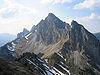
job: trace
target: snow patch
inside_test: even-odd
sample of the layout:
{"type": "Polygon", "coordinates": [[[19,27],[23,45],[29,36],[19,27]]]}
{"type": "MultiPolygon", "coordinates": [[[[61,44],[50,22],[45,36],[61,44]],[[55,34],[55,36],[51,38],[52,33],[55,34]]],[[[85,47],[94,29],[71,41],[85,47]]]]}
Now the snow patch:
{"type": "Polygon", "coordinates": [[[61,64],[65,64],[61,61],[60,62],[61,64]]]}
{"type": "Polygon", "coordinates": [[[48,69],[50,68],[45,64],[42,65],[44,66],[48,69]]]}
{"type": "Polygon", "coordinates": [[[32,65],[38,66],[31,61],[32,60],[27,59],[28,62],[29,60],[29,64],[34,64],[32,65]]]}
{"type": "Polygon", "coordinates": [[[59,53],[61,53],[60,51],[59,53]]]}
{"type": "Polygon", "coordinates": [[[30,33],[26,36],[28,37],[33,33],[30,33]]]}
{"type": "Polygon", "coordinates": [[[15,45],[13,41],[12,43],[11,43],[13,48],[15,48],[16,43],[15,45]]]}
{"type": "Polygon", "coordinates": [[[34,31],[37,32],[37,30],[34,31]]]}
{"type": "Polygon", "coordinates": [[[86,64],[89,65],[88,61],[86,64]]]}
{"type": "Polygon", "coordinates": [[[10,51],[14,51],[14,50],[11,46],[7,45],[8,50],[10,51]]]}
{"type": "Polygon", "coordinates": [[[28,40],[27,36],[25,36],[25,39],[28,40]]]}
{"type": "Polygon", "coordinates": [[[50,70],[53,74],[58,75],[60,74],[56,72],[56,71],[52,69],[50,70]]]}
{"type": "Polygon", "coordinates": [[[27,41],[28,39],[28,37],[33,33],[30,33],[26,35],[25,38],[27,41]]]}
{"type": "Polygon", "coordinates": [[[48,59],[45,59],[45,62],[48,63],[48,59]]]}
{"type": "Polygon", "coordinates": [[[61,54],[57,53],[62,59],[63,57],[61,54]]]}
{"type": "Polygon", "coordinates": [[[46,70],[47,74],[48,75],[53,75],[53,74],[46,70]]]}
{"type": "Polygon", "coordinates": [[[13,41],[12,44],[14,47],[16,44],[15,45],[13,41]]]}
{"type": "Polygon", "coordinates": [[[67,60],[65,59],[64,59],[65,61],[67,60]]]}
{"type": "Polygon", "coordinates": [[[41,59],[37,58],[39,61],[43,63],[43,61],[41,59]]]}
{"type": "Polygon", "coordinates": [[[17,57],[16,53],[12,53],[13,58],[14,57],[17,57]]]}
{"type": "Polygon", "coordinates": [[[61,75],[66,75],[54,67],[52,68],[59,73],[61,75]]]}
{"type": "Polygon", "coordinates": [[[69,75],[70,75],[70,74],[69,70],[68,70],[62,66],[60,65],[59,65],[62,69],[69,73],[69,75]]]}

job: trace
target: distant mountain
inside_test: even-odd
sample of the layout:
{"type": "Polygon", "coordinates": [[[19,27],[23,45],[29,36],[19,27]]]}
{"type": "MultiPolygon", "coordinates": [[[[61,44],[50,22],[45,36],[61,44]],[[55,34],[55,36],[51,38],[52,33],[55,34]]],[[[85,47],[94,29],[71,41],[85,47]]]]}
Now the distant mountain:
{"type": "Polygon", "coordinates": [[[17,34],[17,38],[20,38],[24,36],[30,32],[25,28],[22,30],[24,31],[17,34]]]}
{"type": "Polygon", "coordinates": [[[16,37],[16,36],[11,34],[5,33],[0,33],[0,46],[2,46],[8,42],[9,42],[15,39],[16,37]]]}
{"type": "Polygon", "coordinates": [[[98,33],[94,33],[94,34],[100,41],[100,32],[98,33]]]}
{"type": "MultiPolygon", "coordinates": [[[[46,63],[49,67],[50,68],[45,68],[51,73],[46,75],[52,75],[52,72],[50,71],[54,70],[53,73],[55,70],[55,74],[54,75],[91,75],[100,75],[100,40],[99,40],[91,33],[83,27],[84,26],[80,24],[73,20],[71,23],[71,25],[61,20],[53,14],[51,13],[49,13],[47,17],[45,19],[40,21],[36,26],[32,27],[31,31],[27,34],[20,38],[15,39],[15,40],[8,43],[2,47],[0,49],[0,56],[5,59],[8,60],[13,60],[20,57],[20,55],[23,55],[23,53],[30,52],[30,53],[34,52],[36,54],[41,56],[42,60],[46,61],[42,63],[46,63]]],[[[32,54],[31,56],[29,53],[28,60],[31,64],[37,65],[36,64],[39,66],[43,65],[38,65],[38,61],[34,61],[37,60],[37,55],[35,59],[32,58],[32,54]]],[[[23,59],[26,61],[27,56],[26,55],[23,59]]],[[[23,60],[22,60],[23,63],[25,61],[23,60]]],[[[28,65],[29,67],[29,64],[28,65]]]]}

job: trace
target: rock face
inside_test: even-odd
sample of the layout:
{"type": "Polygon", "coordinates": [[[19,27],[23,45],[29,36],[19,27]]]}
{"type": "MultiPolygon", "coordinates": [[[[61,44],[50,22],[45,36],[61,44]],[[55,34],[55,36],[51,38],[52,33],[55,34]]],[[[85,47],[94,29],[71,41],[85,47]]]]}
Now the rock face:
{"type": "Polygon", "coordinates": [[[94,33],[94,34],[100,41],[100,32],[98,33],[94,33]]]}
{"type": "Polygon", "coordinates": [[[20,38],[24,36],[30,32],[25,28],[22,30],[24,31],[17,34],[17,38],[20,38]]]}
{"type": "Polygon", "coordinates": [[[39,24],[36,26],[34,32],[33,30],[33,34],[35,32],[36,35],[33,36],[33,38],[36,37],[36,40],[35,38],[36,42],[41,42],[46,45],[52,44],[57,42],[62,39],[65,38],[65,27],[66,23],[63,22],[54,15],[50,13],[45,19],[46,20],[41,20],[39,24]]]}
{"type": "MultiPolygon", "coordinates": [[[[5,50],[9,50],[10,53],[13,58],[13,54],[11,54],[11,51],[15,51],[13,52],[16,53],[17,57],[20,55],[21,55],[26,52],[35,52],[33,53],[38,54],[40,53],[44,55],[40,58],[43,58],[43,60],[46,60],[48,66],[54,70],[57,71],[58,75],[66,74],[79,75],[99,75],[100,73],[100,61],[99,63],[100,57],[100,40],[99,40],[91,33],[87,30],[80,24],[73,20],[69,26],[69,24],[62,21],[53,14],[51,13],[49,13],[47,17],[43,20],[39,21],[41,22],[37,24],[37,25],[33,27],[29,33],[24,35],[23,37],[15,39],[14,41],[10,42],[9,43],[5,45],[5,47],[0,49],[0,51],[5,50]],[[48,59],[48,63],[47,61],[48,59]],[[5,48],[7,49],[4,49],[5,48]]],[[[2,52],[2,57],[5,58],[3,55],[5,55],[5,52],[2,52]]],[[[9,59],[12,57],[8,57],[9,59]]],[[[51,74],[51,71],[50,72],[51,74]]]]}
{"type": "Polygon", "coordinates": [[[56,51],[59,51],[61,47],[59,47],[63,45],[63,40],[67,37],[68,37],[66,33],[67,31],[66,25],[67,27],[68,25],[68,24],[62,21],[53,14],[51,13],[44,19],[46,20],[41,20],[40,23],[38,23],[35,27],[31,28],[33,29],[29,32],[30,33],[21,38],[16,40],[17,42],[15,47],[18,54],[21,54],[28,51],[29,52],[33,52],[37,54],[40,52],[45,54],[44,55],[50,54],[49,53],[51,52],[52,53],[56,52],[53,50],[56,49],[56,51]],[[49,50],[50,52],[48,52],[49,50]]]}
{"type": "MultiPolygon", "coordinates": [[[[63,46],[65,47],[70,47],[68,49],[69,50],[79,50],[77,51],[85,50],[86,52],[89,56],[99,62],[97,63],[100,64],[99,59],[100,61],[100,42],[94,35],[89,32],[81,25],[74,21],[72,21],[71,26],[72,26],[71,29],[69,36],[70,39],[69,40],[71,45],[66,45],[63,46]],[[71,49],[70,46],[71,46],[72,46],[71,49]]],[[[67,43],[66,41],[65,44],[67,43]]]]}
{"type": "MultiPolygon", "coordinates": [[[[63,46],[61,50],[61,54],[66,57],[64,58],[69,61],[66,61],[66,64],[70,66],[69,68],[73,75],[74,73],[78,75],[82,74],[84,75],[88,74],[93,75],[91,74],[95,75],[96,73],[95,74],[95,69],[98,69],[99,72],[100,68],[98,65],[99,64],[100,66],[100,61],[99,63],[100,57],[100,41],[92,34],[86,30],[83,26],[79,24],[75,21],[72,21],[71,26],[70,32],[69,35],[69,40],[66,41],[63,46]],[[72,71],[76,68],[75,72],[72,71]],[[85,71],[82,71],[83,70],[85,71]]],[[[98,75],[100,73],[96,74],[98,75]]]]}

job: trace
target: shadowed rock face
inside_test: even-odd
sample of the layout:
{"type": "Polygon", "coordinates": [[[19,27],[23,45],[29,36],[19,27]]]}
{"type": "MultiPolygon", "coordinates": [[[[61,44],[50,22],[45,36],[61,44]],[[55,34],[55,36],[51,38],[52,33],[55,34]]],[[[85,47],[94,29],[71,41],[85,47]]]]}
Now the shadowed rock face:
{"type": "MultiPolygon", "coordinates": [[[[92,58],[96,60],[94,61],[98,61],[98,64],[100,64],[99,59],[100,61],[100,42],[93,34],[88,31],[81,25],[74,21],[72,21],[71,26],[72,26],[69,36],[70,39],[69,39],[72,43],[71,42],[72,46],[73,47],[68,49],[72,50],[76,50],[81,51],[82,49],[86,51],[86,53],[90,55],[91,57],[92,58]]],[[[68,45],[64,45],[64,47],[68,47],[67,46],[70,47],[71,45],[69,46],[68,45]]]]}
{"type": "Polygon", "coordinates": [[[79,75],[93,75],[97,74],[98,75],[100,74],[99,69],[100,71],[100,67],[97,65],[100,65],[100,61],[99,63],[100,57],[100,42],[93,34],[86,30],[83,26],[79,24],[75,21],[72,21],[72,22],[68,31],[70,32],[66,35],[69,35],[69,39],[65,42],[61,50],[61,51],[56,54],[54,54],[48,57],[49,63],[47,63],[51,66],[54,66],[55,64],[62,65],[60,64],[65,65],[67,65],[69,70],[70,71],[72,75],[74,74],[79,75]]]}
{"type": "MultiPolygon", "coordinates": [[[[15,40],[10,43],[11,45],[10,44],[11,48],[13,46],[12,42],[16,45],[13,48],[15,50],[16,54],[21,55],[25,52],[33,52],[37,54],[41,52],[42,53],[44,54],[42,58],[47,58],[48,60],[48,64],[50,67],[53,66],[57,69],[59,70],[63,68],[64,70],[64,67],[70,71],[72,75],[73,74],[82,75],[87,75],[85,74],[91,75],[93,71],[93,74],[97,73],[98,74],[99,69],[100,71],[100,61],[99,63],[100,57],[100,41],[91,33],[87,30],[81,25],[77,23],[77,22],[73,20],[70,25],[62,21],[53,14],[51,13],[49,13],[47,17],[43,20],[42,20],[35,26],[32,29],[29,33],[25,35],[21,38],[15,40]],[[72,71],[76,68],[75,72],[72,71]],[[67,64],[67,68],[66,66],[67,64]]],[[[60,71],[66,74],[69,72],[64,71],[60,71]]],[[[9,58],[11,58],[10,56],[9,58]]],[[[2,52],[2,49],[1,50],[2,52]]]]}
{"type": "Polygon", "coordinates": [[[94,33],[94,34],[100,41],[100,32],[98,33],[94,33]]]}
{"type": "MultiPolygon", "coordinates": [[[[69,35],[69,40],[65,42],[61,50],[62,55],[66,57],[64,58],[68,58],[65,60],[69,60],[65,62],[69,65],[70,65],[70,71],[72,71],[72,74],[76,73],[78,75],[78,74],[81,75],[83,72],[83,75],[86,74],[95,75],[96,73],[93,71],[93,67],[94,68],[98,69],[99,72],[100,68],[97,64],[99,64],[100,66],[100,61],[99,63],[100,57],[100,42],[93,34],[86,30],[83,26],[79,24],[75,21],[72,21],[71,25],[71,29],[69,35]],[[75,68],[77,69],[75,70],[76,72],[73,72],[74,68],[75,68]],[[81,71],[79,70],[80,68],[81,70],[81,71]],[[82,71],[83,69],[84,71],[84,72],[82,71]],[[73,68],[71,68],[72,66],[73,68]],[[85,71],[86,70],[88,71],[85,71]]],[[[98,73],[97,74],[98,75],[100,74],[100,72],[98,73]]]]}

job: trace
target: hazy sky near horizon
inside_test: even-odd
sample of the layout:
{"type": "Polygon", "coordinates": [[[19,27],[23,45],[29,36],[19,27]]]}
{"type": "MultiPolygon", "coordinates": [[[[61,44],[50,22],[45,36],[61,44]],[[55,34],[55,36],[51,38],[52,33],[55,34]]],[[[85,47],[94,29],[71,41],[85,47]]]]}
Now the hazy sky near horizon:
{"type": "Polygon", "coordinates": [[[23,28],[27,28],[29,30],[31,29],[33,25],[35,25],[40,22],[40,20],[45,18],[48,14],[49,13],[53,13],[62,20],[70,24],[71,22],[71,20],[75,20],[79,22],[78,23],[82,24],[87,29],[91,32],[93,33],[98,32],[100,32],[100,0],[0,0],[0,33],[4,33],[15,34],[15,35],[23,30],[23,28]]]}

